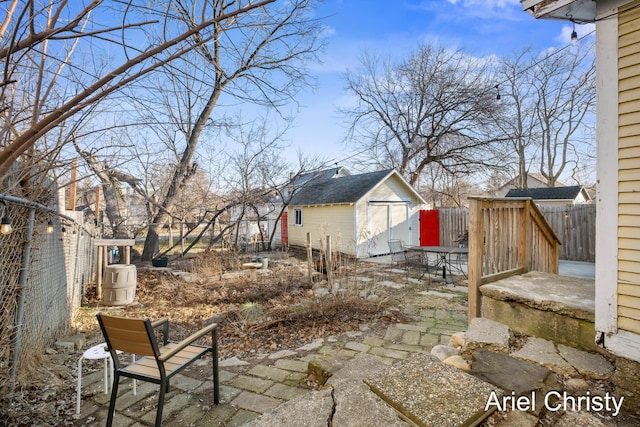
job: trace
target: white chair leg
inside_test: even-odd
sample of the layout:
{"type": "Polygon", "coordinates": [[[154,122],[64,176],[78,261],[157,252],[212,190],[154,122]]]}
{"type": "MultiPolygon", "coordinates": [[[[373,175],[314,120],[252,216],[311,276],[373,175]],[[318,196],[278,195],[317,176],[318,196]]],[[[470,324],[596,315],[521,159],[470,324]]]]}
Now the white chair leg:
{"type": "MultiPolygon", "coordinates": [[[[136,396],[137,394],[137,380],[135,379],[133,379],[133,395],[136,396]]],[[[136,357],[134,353],[132,356],[132,362],[135,363],[136,359],[136,357]]]]}
{"type": "Polygon", "coordinates": [[[103,376],[104,390],[104,394],[108,394],[109,392],[109,384],[108,379],[109,365],[108,367],[109,362],[109,358],[105,356],[104,363],[104,371],[103,376]]]}
{"type": "Polygon", "coordinates": [[[78,368],[76,392],[77,396],[76,409],[76,414],[78,415],[80,414],[81,396],[81,392],[82,370],[82,365],[83,357],[81,356],[78,361],[78,368]]]}

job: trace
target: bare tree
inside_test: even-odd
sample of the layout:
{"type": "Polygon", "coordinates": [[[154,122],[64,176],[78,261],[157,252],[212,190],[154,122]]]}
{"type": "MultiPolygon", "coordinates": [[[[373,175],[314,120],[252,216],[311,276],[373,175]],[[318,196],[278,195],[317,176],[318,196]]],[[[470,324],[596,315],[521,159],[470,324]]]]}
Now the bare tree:
{"type": "Polygon", "coordinates": [[[515,184],[522,189],[527,187],[527,175],[532,168],[537,169],[551,186],[555,185],[569,166],[573,165],[571,173],[576,176],[585,163],[579,157],[586,157],[594,139],[591,130],[595,104],[595,64],[591,41],[585,40],[559,50],[552,50],[536,55],[528,48],[511,58],[503,59],[496,79],[500,82],[498,87],[503,108],[498,116],[497,125],[509,143],[507,157],[515,158],[518,166],[516,176],[520,180],[515,184]]]}
{"type": "MultiPolygon", "coordinates": [[[[166,68],[174,83],[174,87],[181,87],[178,103],[174,103],[165,123],[179,138],[171,143],[178,158],[166,191],[158,202],[158,209],[149,226],[142,256],[142,260],[150,260],[156,251],[160,228],[171,213],[180,194],[197,169],[196,153],[202,134],[212,122],[222,125],[226,124],[222,115],[212,117],[223,95],[237,101],[265,106],[276,110],[292,100],[298,89],[308,83],[305,64],[313,58],[320,47],[318,42],[321,29],[317,20],[312,17],[313,0],[295,0],[276,4],[242,16],[236,15],[230,20],[221,19],[239,6],[235,2],[215,1],[209,13],[218,18],[206,36],[207,43],[199,42],[206,35],[198,31],[192,35],[197,55],[166,68]],[[184,83],[188,76],[195,76],[190,85],[184,83]]],[[[195,11],[182,0],[174,0],[176,15],[188,28],[196,21],[195,11]]]]}
{"type": "Polygon", "coordinates": [[[35,0],[24,0],[18,7],[15,1],[2,6],[5,15],[0,24],[0,57],[3,61],[2,79],[0,83],[1,146],[0,155],[0,177],[5,176],[17,159],[30,149],[46,134],[83,110],[146,75],[177,60],[187,53],[220,39],[225,31],[237,26],[238,21],[260,11],[261,19],[272,14],[267,6],[276,0],[246,1],[241,0],[228,2],[223,0],[191,5],[191,20],[187,23],[181,18],[176,21],[172,8],[176,3],[163,4],[133,1],[121,3],[96,0],[80,5],[76,2],[48,2],[37,5],[35,0]],[[109,50],[114,45],[120,47],[123,52],[106,63],[97,61],[99,54],[94,50],[101,46],[109,50]],[[113,16],[120,16],[119,24],[105,27],[104,22],[113,22],[113,16]],[[162,38],[149,37],[155,27],[162,38]],[[87,57],[99,62],[95,66],[87,57]],[[138,40],[139,44],[134,46],[132,40],[138,40]]]}
{"type": "Polygon", "coordinates": [[[539,65],[535,67],[533,85],[536,91],[538,101],[536,111],[536,124],[540,131],[540,144],[541,154],[539,171],[547,180],[550,186],[554,186],[570,164],[577,165],[577,145],[586,142],[585,131],[588,137],[588,126],[592,122],[596,99],[595,80],[595,56],[590,42],[574,44],[561,55],[547,53],[539,65]]]}
{"type": "Polygon", "coordinates": [[[477,168],[489,166],[492,155],[489,148],[495,140],[491,135],[492,117],[497,107],[495,91],[488,79],[491,73],[488,64],[473,59],[458,51],[451,51],[432,45],[421,45],[407,60],[397,64],[383,61],[376,57],[366,53],[362,60],[362,70],[346,74],[347,90],[357,98],[357,106],[353,109],[343,111],[350,125],[350,138],[369,160],[370,164],[396,168],[412,184],[416,184],[426,167],[435,162],[448,173],[469,173],[477,168]]]}
{"type": "Polygon", "coordinates": [[[533,77],[532,60],[535,60],[529,47],[521,52],[512,56],[501,59],[496,77],[499,82],[496,86],[497,95],[500,95],[501,108],[497,116],[497,126],[507,139],[505,158],[513,158],[515,153],[517,169],[511,173],[519,180],[515,183],[518,188],[527,188],[527,176],[539,152],[540,131],[536,124],[536,113],[535,90],[531,84],[533,77]]]}

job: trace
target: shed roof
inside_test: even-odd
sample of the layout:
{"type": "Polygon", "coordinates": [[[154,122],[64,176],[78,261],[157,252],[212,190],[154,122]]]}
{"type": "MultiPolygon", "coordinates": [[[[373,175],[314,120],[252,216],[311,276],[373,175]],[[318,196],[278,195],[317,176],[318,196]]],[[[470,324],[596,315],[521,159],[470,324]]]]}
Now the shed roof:
{"type": "Polygon", "coordinates": [[[565,186],[563,187],[548,187],[538,188],[516,189],[510,189],[504,197],[530,197],[535,200],[574,200],[584,188],[581,186],[565,186]]]}
{"type": "Polygon", "coordinates": [[[392,169],[348,176],[341,176],[334,178],[322,178],[313,180],[302,187],[292,198],[289,205],[308,205],[331,204],[354,203],[358,201],[389,175],[395,171],[392,169]]]}

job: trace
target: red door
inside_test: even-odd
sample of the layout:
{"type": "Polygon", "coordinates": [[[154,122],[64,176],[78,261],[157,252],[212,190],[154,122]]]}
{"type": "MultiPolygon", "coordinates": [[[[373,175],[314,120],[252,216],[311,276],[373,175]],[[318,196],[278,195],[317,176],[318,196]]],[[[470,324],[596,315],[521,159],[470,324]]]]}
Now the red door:
{"type": "Polygon", "coordinates": [[[281,222],[280,226],[281,232],[281,242],[283,246],[288,246],[288,212],[286,211],[282,213],[281,218],[281,222]]]}
{"type": "Polygon", "coordinates": [[[421,210],[419,215],[420,225],[420,246],[440,246],[439,214],[438,210],[421,210]]]}

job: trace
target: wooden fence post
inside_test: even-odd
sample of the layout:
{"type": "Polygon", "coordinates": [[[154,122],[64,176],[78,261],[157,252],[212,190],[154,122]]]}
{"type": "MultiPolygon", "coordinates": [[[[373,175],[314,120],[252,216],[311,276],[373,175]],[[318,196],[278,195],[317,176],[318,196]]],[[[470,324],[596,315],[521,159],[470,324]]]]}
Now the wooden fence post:
{"type": "Polygon", "coordinates": [[[313,285],[313,276],[314,268],[312,256],[312,249],[310,233],[308,232],[307,231],[306,238],[307,255],[308,263],[308,270],[309,282],[311,288],[313,285]]]}
{"type": "Polygon", "coordinates": [[[531,223],[530,204],[533,201],[529,200],[525,202],[521,211],[519,231],[518,250],[518,266],[522,268],[525,273],[529,271],[530,267],[530,262],[529,257],[530,257],[531,223]]]}
{"type": "Polygon", "coordinates": [[[470,206],[469,225],[469,242],[468,265],[468,322],[470,323],[473,318],[480,317],[481,313],[481,308],[480,291],[482,272],[482,262],[484,246],[484,215],[480,200],[474,199],[469,199],[470,206]]]}
{"type": "Polygon", "coordinates": [[[333,265],[332,252],[332,247],[331,236],[327,235],[326,238],[326,253],[325,257],[327,273],[328,286],[333,292],[334,288],[333,265]]]}

